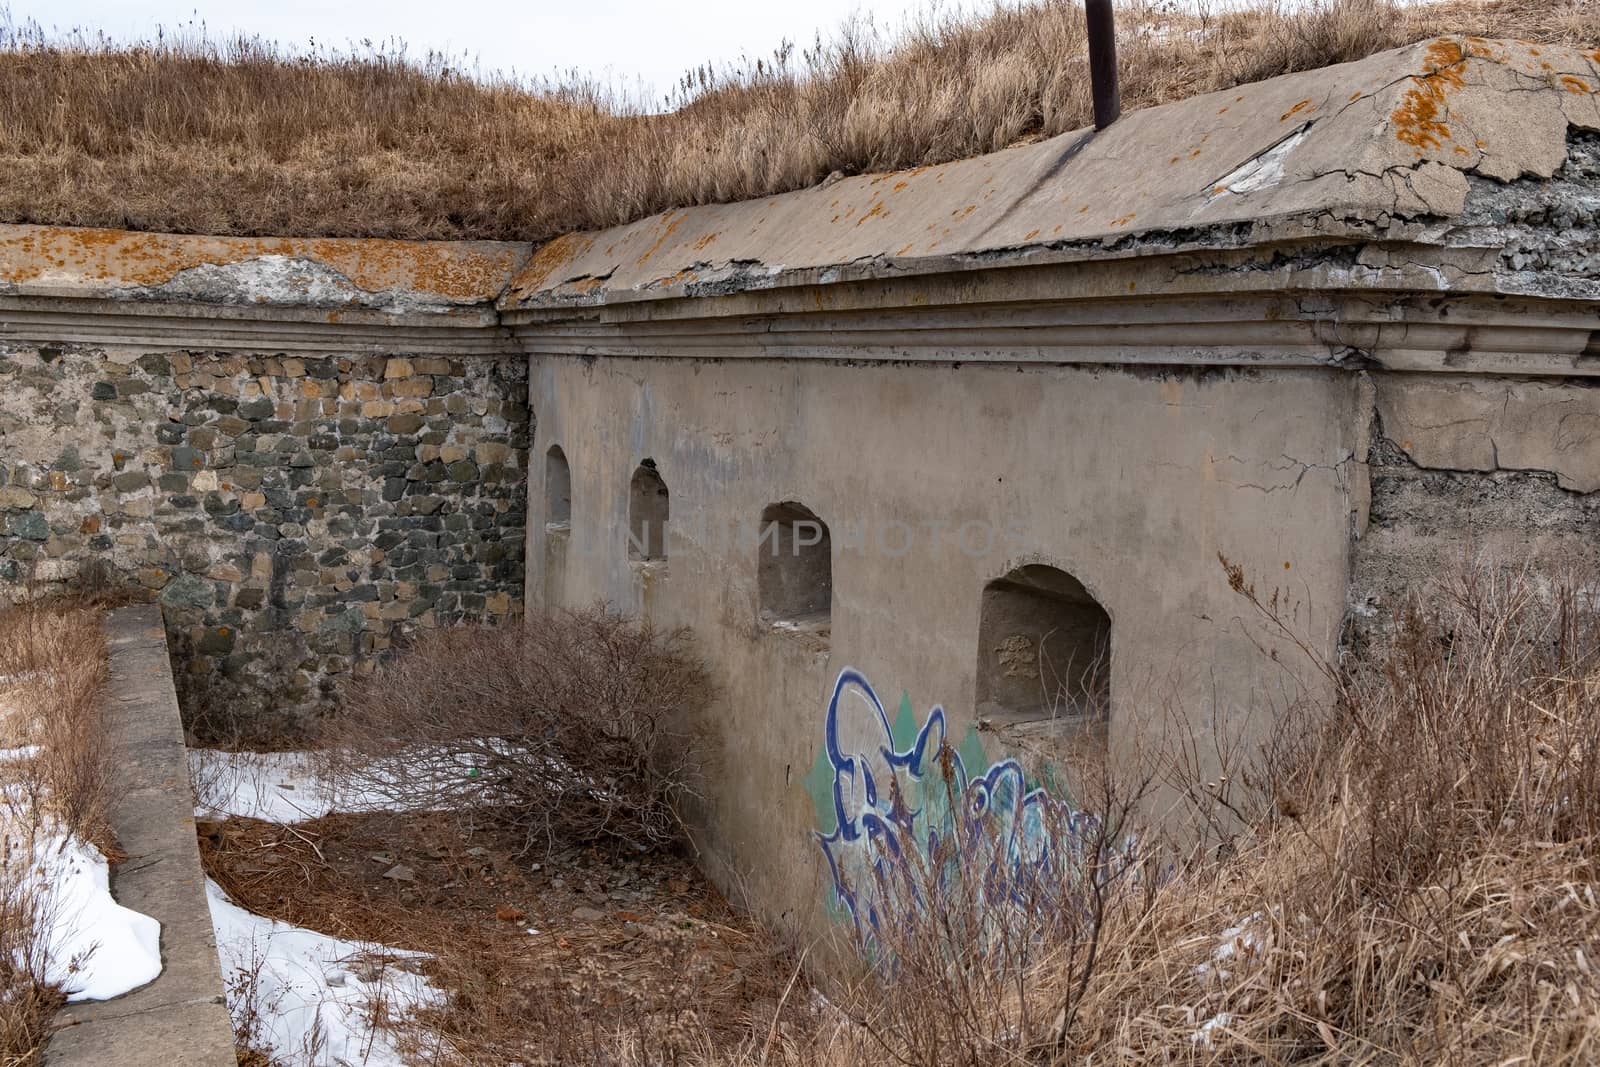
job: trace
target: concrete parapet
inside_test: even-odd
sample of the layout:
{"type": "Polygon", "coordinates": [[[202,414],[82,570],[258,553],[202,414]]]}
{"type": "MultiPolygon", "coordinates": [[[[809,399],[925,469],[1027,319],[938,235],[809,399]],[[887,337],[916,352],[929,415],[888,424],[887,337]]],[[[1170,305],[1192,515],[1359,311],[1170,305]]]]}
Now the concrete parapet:
{"type": "Polygon", "coordinates": [[[161,923],[162,973],[154,982],[115,1000],[72,1004],[61,1011],[43,1058],[47,1067],[233,1067],[235,1051],[196,839],[184,741],[159,610],[147,605],[114,610],[105,624],[112,658],[106,721],[122,758],[110,815],[113,831],[129,857],[112,872],[112,891],[119,903],[155,918],[161,923]]]}

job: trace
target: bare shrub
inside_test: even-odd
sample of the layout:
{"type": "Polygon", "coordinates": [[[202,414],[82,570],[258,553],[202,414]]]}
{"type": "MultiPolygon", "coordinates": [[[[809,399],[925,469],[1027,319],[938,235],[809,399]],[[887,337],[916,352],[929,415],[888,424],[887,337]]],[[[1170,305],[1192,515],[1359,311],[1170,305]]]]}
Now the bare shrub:
{"type": "Polygon", "coordinates": [[[538,841],[614,839],[643,849],[682,840],[680,805],[697,787],[703,750],[692,723],[710,688],[705,669],[691,651],[687,631],[658,632],[648,624],[599,608],[534,616],[502,627],[469,626],[431,632],[351,689],[347,705],[322,736],[331,781],[400,809],[442,809],[487,813],[520,826],[531,849],[538,841]]]}
{"type": "MultiPolygon", "coordinates": [[[[856,21],[798,51],[790,44],[729,67],[704,66],[689,72],[665,101],[640,102],[577,75],[558,81],[466,76],[456,56],[410,56],[403,47],[294,52],[257,38],[210,39],[193,24],[127,48],[90,29],[57,34],[0,15],[1,220],[211,234],[546,240],[557,233],[619,224],[669,208],[758,197],[808,187],[837,171],[849,174],[941,163],[1084,127],[1090,103],[1082,7],[1071,0],[1034,0],[984,11],[930,6],[903,27],[856,21]]],[[[1119,12],[1122,101],[1131,110],[1362,56],[1443,34],[1462,33],[1587,44],[1600,42],[1600,14],[1589,0],[1304,0],[1225,0],[1187,5],[1131,0],[1119,12]]]]}
{"type": "MultiPolygon", "coordinates": [[[[65,997],[46,980],[49,964],[43,939],[54,916],[55,900],[36,875],[37,853],[62,827],[97,845],[110,858],[119,855],[106,816],[112,772],[111,748],[102,717],[101,692],[109,671],[98,606],[92,598],[29,600],[0,610],[0,830],[0,1065],[20,1067],[35,1063],[46,1037],[50,1018],[65,997]]],[[[55,961],[68,969],[85,961],[55,961]]]]}

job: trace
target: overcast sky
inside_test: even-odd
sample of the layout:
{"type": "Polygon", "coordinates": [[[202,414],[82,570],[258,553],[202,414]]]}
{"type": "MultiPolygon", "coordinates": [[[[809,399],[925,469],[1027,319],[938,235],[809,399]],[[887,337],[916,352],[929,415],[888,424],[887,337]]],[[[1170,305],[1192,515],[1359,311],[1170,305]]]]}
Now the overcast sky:
{"type": "MultiPolygon", "coordinates": [[[[101,29],[120,39],[153,35],[157,27],[203,21],[214,37],[240,30],[301,46],[310,39],[336,46],[369,39],[402,38],[416,55],[435,49],[476,57],[483,67],[537,76],[577,68],[634,90],[641,78],[653,101],[669,90],[683,71],[706,61],[732,61],[742,54],[767,55],[784,39],[808,44],[820,28],[828,36],[853,13],[867,14],[897,26],[909,12],[928,9],[930,0],[698,0],[689,4],[661,0],[311,0],[9,0],[0,0],[17,23],[32,18],[48,27],[101,29]]],[[[963,0],[963,8],[992,6],[992,0],[963,0]]]]}

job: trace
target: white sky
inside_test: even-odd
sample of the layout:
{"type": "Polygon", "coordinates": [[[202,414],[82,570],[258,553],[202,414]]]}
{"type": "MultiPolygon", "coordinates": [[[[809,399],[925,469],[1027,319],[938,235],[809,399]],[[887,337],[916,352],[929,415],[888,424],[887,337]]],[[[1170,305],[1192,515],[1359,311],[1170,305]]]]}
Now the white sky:
{"type": "MultiPolygon", "coordinates": [[[[202,21],[214,38],[239,30],[300,46],[312,39],[335,48],[365,39],[403,38],[414,56],[435,49],[476,58],[484,70],[513,70],[522,75],[544,75],[576,68],[632,91],[647,89],[651,101],[668,92],[682,72],[705,61],[727,62],[742,55],[766,56],[785,38],[808,45],[819,29],[828,37],[852,14],[870,15],[881,24],[899,25],[908,12],[928,10],[934,0],[694,0],[686,3],[667,0],[401,0],[9,0],[0,0],[0,13],[8,6],[14,23],[33,18],[47,28],[102,30],[119,39],[153,36],[158,26],[171,28],[202,21]]],[[[961,8],[988,8],[993,0],[963,0],[961,8]]],[[[950,10],[958,0],[943,0],[942,10],[950,10]]]]}

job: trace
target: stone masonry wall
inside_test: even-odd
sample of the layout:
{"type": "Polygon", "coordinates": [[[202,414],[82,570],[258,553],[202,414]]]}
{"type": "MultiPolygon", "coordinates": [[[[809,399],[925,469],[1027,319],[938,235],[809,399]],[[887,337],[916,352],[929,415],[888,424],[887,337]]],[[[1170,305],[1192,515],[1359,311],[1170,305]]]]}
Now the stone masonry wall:
{"type": "Polygon", "coordinates": [[[528,420],[525,361],[519,358],[248,357],[223,353],[121,354],[91,347],[0,347],[0,600],[33,587],[78,580],[113,581],[161,603],[176,662],[180,696],[192,729],[204,734],[258,737],[293,730],[334,700],[342,677],[370,670],[379,655],[407,632],[469,620],[503,620],[521,611],[528,420]]]}

